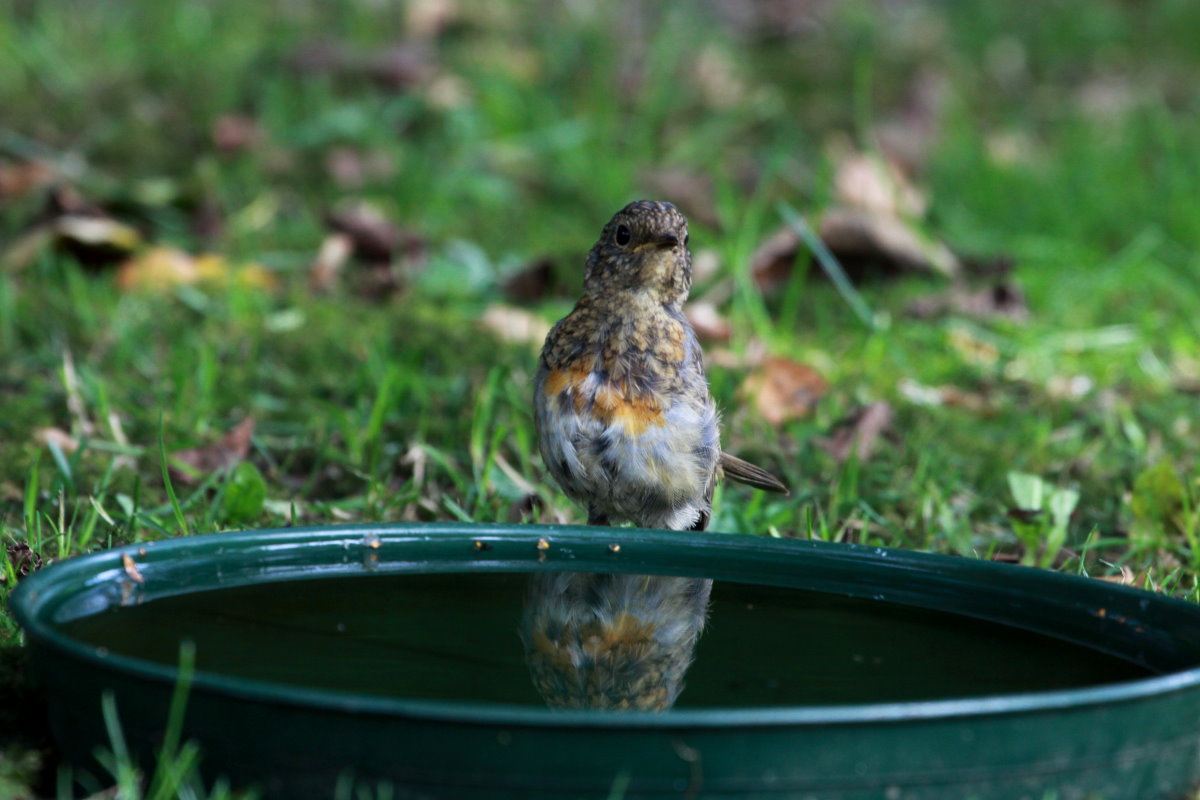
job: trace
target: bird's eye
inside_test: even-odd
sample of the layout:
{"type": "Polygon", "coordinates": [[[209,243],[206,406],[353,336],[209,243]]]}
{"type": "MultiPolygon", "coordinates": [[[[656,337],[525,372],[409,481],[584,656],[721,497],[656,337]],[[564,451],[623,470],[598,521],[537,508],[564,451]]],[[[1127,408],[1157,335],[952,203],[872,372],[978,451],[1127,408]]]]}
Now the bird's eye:
{"type": "Polygon", "coordinates": [[[622,225],[618,227],[615,238],[617,244],[622,246],[627,245],[630,241],[632,236],[628,227],[622,225]]]}

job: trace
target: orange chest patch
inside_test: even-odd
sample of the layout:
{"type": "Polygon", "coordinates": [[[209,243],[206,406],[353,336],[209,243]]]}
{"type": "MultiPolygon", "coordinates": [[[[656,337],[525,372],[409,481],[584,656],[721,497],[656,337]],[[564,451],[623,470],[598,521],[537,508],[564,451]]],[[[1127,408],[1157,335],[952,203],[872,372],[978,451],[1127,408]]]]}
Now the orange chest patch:
{"type": "Polygon", "coordinates": [[[628,436],[638,436],[650,428],[663,425],[665,421],[662,403],[655,397],[630,391],[626,382],[598,382],[589,380],[592,374],[590,366],[580,360],[566,367],[552,370],[545,381],[544,390],[547,400],[553,402],[565,393],[577,414],[588,414],[605,425],[617,423],[628,436]]]}

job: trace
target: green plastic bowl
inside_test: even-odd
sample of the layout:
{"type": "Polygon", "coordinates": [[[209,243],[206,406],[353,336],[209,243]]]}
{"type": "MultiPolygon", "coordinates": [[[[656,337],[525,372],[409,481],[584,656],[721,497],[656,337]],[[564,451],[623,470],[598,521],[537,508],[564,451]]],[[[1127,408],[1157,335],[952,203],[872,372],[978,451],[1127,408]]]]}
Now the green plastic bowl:
{"type": "Polygon", "coordinates": [[[1200,606],[1104,582],[976,560],[868,547],[742,536],[578,527],[427,524],[300,528],[192,537],[119,548],[58,563],[24,580],[11,599],[47,697],[54,733],[67,758],[87,768],[96,747],[108,744],[99,701],[105,690],[114,693],[124,732],[134,751],[147,758],[161,742],[177,670],[82,643],[64,634],[62,624],[124,604],[150,602],[165,596],[261,582],[387,573],[524,572],[548,569],[711,576],[716,579],[796,588],[938,610],[1024,629],[1112,654],[1144,666],[1152,677],[1077,689],[926,702],[603,713],[481,703],[413,700],[313,689],[197,671],[189,699],[183,734],[201,743],[206,769],[279,798],[328,798],[347,774],[363,785],[390,784],[395,798],[573,798],[638,797],[867,799],[1180,798],[1200,779],[1200,606]],[[123,557],[132,557],[143,580],[137,583],[126,570],[123,557]]]}

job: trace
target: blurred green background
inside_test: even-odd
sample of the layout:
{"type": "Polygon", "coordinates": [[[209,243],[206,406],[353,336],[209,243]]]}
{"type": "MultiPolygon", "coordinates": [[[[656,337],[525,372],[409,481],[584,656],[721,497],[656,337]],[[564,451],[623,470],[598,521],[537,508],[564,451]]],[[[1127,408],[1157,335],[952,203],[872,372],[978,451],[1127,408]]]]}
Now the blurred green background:
{"type": "MultiPolygon", "coordinates": [[[[6,549],[0,593],[48,561],[115,543],[251,526],[404,519],[583,521],[549,481],[537,457],[528,397],[541,335],[570,308],[581,284],[583,257],[609,216],[633,198],[673,200],[689,217],[698,270],[693,307],[730,448],[788,478],[793,495],[778,499],[731,487],[718,496],[713,530],[911,547],[1081,571],[1196,599],[1200,549],[1200,95],[1200,5],[1184,0],[1013,3],[783,0],[680,2],[602,2],[109,0],[75,3],[0,0],[0,536],[6,549]],[[831,285],[800,230],[820,236],[850,278],[849,292],[831,285]]],[[[17,784],[38,771],[5,761],[17,784]]],[[[11,644],[20,636],[5,615],[0,634],[11,644]]]]}

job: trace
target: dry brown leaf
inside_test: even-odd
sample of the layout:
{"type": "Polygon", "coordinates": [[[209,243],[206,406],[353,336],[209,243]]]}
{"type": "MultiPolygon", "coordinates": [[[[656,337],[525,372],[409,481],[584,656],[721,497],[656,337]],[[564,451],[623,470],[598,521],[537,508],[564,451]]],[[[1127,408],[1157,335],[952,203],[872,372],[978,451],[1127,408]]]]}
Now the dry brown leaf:
{"type": "Polygon", "coordinates": [[[525,343],[542,346],[552,326],[542,318],[526,310],[494,303],[481,315],[480,324],[484,329],[506,342],[525,343]]]}
{"type": "Polygon", "coordinates": [[[87,198],[74,187],[68,184],[58,184],[53,186],[48,197],[44,217],[46,219],[57,218],[66,215],[71,215],[93,217],[103,217],[107,216],[106,212],[98,205],[87,198]]]}
{"type": "Polygon", "coordinates": [[[338,276],[352,252],[353,248],[353,241],[348,235],[340,233],[332,233],[324,239],[309,272],[309,287],[315,292],[325,292],[331,290],[335,284],[338,276]]]}
{"type": "Polygon", "coordinates": [[[247,417],[233,428],[221,439],[207,446],[176,451],[171,454],[171,459],[181,466],[169,465],[172,477],[185,484],[195,484],[204,480],[211,473],[234,466],[245,458],[248,453],[255,426],[254,417],[247,417]]]}
{"type": "Polygon", "coordinates": [[[716,206],[714,182],[708,174],[677,167],[667,167],[643,172],[641,184],[643,189],[649,193],[662,198],[676,205],[688,218],[714,229],[720,228],[720,218],[716,206]]]}
{"type": "Polygon", "coordinates": [[[1119,574],[1102,576],[1095,576],[1097,579],[1122,585],[1134,585],[1137,581],[1137,577],[1131,568],[1127,565],[1121,565],[1119,569],[1119,574]]]}
{"type": "Polygon", "coordinates": [[[726,369],[735,370],[741,370],[761,366],[766,358],[766,346],[760,339],[752,338],[747,343],[745,350],[740,352],[724,347],[714,349],[706,353],[705,363],[726,369]]]}
{"type": "Polygon", "coordinates": [[[430,40],[438,38],[445,30],[459,21],[462,13],[457,0],[410,0],[405,5],[405,30],[409,36],[422,40],[430,40]]]}
{"type": "Polygon", "coordinates": [[[144,583],[144,578],[132,557],[123,552],[121,556],[124,571],[129,578],[136,583],[144,583]]]}
{"type": "Polygon", "coordinates": [[[785,284],[792,274],[795,261],[801,249],[802,243],[798,234],[790,227],[785,226],[774,233],[760,245],[750,259],[750,271],[759,289],[764,292],[769,292],[785,284]]]}
{"type": "Polygon", "coordinates": [[[68,432],[59,428],[51,427],[45,427],[35,430],[35,439],[44,446],[55,445],[63,452],[69,454],[76,452],[80,443],[68,432]]]}
{"type": "Polygon", "coordinates": [[[126,291],[137,289],[167,289],[175,286],[192,284],[200,281],[195,259],[190,255],[178,249],[167,247],[154,247],[145,251],[139,256],[125,262],[119,269],[117,283],[120,288],[126,291]]]}
{"type": "Polygon", "coordinates": [[[714,304],[702,301],[687,304],[684,309],[684,313],[689,322],[695,330],[700,339],[708,341],[728,342],[731,337],[732,329],[729,321],[722,316],[714,304]]]}
{"type": "Polygon", "coordinates": [[[927,208],[927,200],[917,188],[913,186],[896,166],[879,157],[859,152],[848,152],[840,158],[835,168],[834,187],[837,198],[841,205],[889,218],[922,218],[927,208]]]}
{"type": "MultiPolygon", "coordinates": [[[[43,566],[43,560],[40,554],[32,549],[27,542],[17,542],[7,546],[6,553],[9,561],[18,579],[22,579],[43,566]]],[[[4,575],[4,571],[0,570],[0,575],[4,575]]]]}
{"type": "Polygon", "coordinates": [[[527,302],[542,299],[547,296],[556,285],[555,263],[550,257],[538,257],[505,280],[501,288],[505,295],[515,300],[527,302]]]}
{"type": "Polygon", "coordinates": [[[129,251],[141,243],[141,236],[135,228],[107,217],[96,217],[73,215],[65,215],[56,220],[55,229],[60,238],[69,242],[90,247],[107,247],[119,251],[129,251]]]}
{"type": "Polygon", "coordinates": [[[855,411],[836,424],[830,436],[817,438],[812,441],[839,462],[847,461],[852,451],[856,453],[859,461],[864,462],[869,459],[880,436],[890,427],[894,417],[894,413],[890,405],[884,402],[876,402],[855,411]]]}
{"type": "Polygon", "coordinates": [[[948,385],[934,387],[925,385],[905,377],[900,381],[898,388],[901,395],[914,404],[928,406],[960,407],[975,411],[992,411],[993,403],[984,395],[948,385]]]}
{"type": "Polygon", "coordinates": [[[425,250],[425,238],[395,224],[379,209],[369,204],[361,202],[340,207],[327,213],[325,219],[327,226],[335,232],[346,234],[353,241],[355,257],[369,263],[390,262],[398,256],[425,250]]]}
{"type": "Polygon", "coordinates": [[[52,166],[37,160],[17,162],[0,161],[0,201],[14,201],[50,186],[57,178],[52,166]]]}
{"type": "Polygon", "coordinates": [[[811,366],[780,357],[766,358],[763,365],[747,376],[741,387],[742,394],[751,399],[761,416],[773,425],[780,425],[788,420],[801,418],[811,413],[817,402],[828,391],[828,385],[824,378],[811,366]]]}
{"type": "Polygon", "coordinates": [[[52,224],[56,246],[70,253],[83,264],[91,266],[107,266],[126,257],[142,243],[141,235],[137,229],[106,216],[93,216],[69,213],[55,219],[52,224]]]}
{"type": "Polygon", "coordinates": [[[908,224],[898,219],[850,208],[832,208],[822,216],[819,229],[820,238],[838,258],[848,273],[861,272],[864,266],[873,266],[887,272],[910,271],[931,271],[947,277],[956,277],[962,269],[958,259],[943,243],[929,240],[908,224]]]}
{"type": "Polygon", "coordinates": [[[236,154],[252,149],[263,139],[263,132],[256,120],[246,115],[228,114],[219,117],[213,124],[211,136],[214,145],[219,152],[226,154],[236,154]]]}
{"type": "Polygon", "coordinates": [[[258,264],[233,265],[222,257],[214,254],[192,255],[173,247],[155,246],[122,263],[117,278],[118,287],[126,291],[160,291],[183,285],[205,284],[223,287],[233,285],[272,290],[278,285],[275,276],[258,264]]]}

